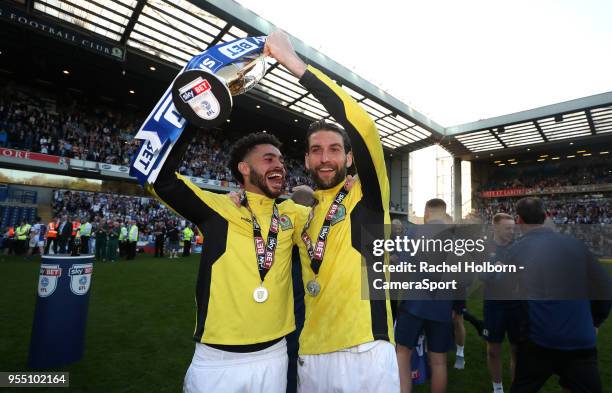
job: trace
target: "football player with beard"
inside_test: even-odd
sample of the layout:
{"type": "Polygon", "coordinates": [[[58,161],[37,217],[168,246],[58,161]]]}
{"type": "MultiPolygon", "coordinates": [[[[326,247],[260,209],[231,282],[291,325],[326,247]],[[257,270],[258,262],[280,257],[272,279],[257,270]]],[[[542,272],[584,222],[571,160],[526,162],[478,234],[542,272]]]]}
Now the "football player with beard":
{"type": "Polygon", "coordinates": [[[316,201],[301,237],[300,247],[303,280],[305,285],[305,322],[299,341],[298,391],[306,393],[319,392],[399,392],[399,375],[393,340],[393,326],[389,299],[377,300],[362,300],[362,280],[371,282],[376,278],[385,279],[384,274],[375,272],[372,258],[361,252],[361,235],[365,229],[372,238],[385,239],[384,224],[390,224],[389,207],[390,193],[382,146],[375,124],[366,111],[345,91],[322,72],[311,66],[307,66],[296,54],[286,34],[277,30],[267,38],[263,53],[274,58],[291,72],[299,81],[325,108],[342,127],[323,120],[315,121],[306,133],[305,165],[317,187],[314,197],[316,201]],[[347,180],[347,171],[354,163],[359,177],[349,188],[347,180]]]}
{"type": "Polygon", "coordinates": [[[238,206],[226,196],[203,190],[176,171],[191,140],[197,136],[195,128],[188,126],[172,149],[154,183],[148,185],[148,189],[173,210],[198,226],[207,243],[202,252],[196,290],[196,325],[193,337],[196,343],[195,353],[184,381],[184,392],[246,392],[285,393],[288,361],[285,336],[295,330],[291,273],[292,246],[299,240],[309,210],[289,200],[277,204],[276,200],[282,193],[285,180],[285,170],[279,142],[274,136],[264,133],[250,134],[235,142],[231,150],[229,166],[234,177],[246,189],[238,206]]]}

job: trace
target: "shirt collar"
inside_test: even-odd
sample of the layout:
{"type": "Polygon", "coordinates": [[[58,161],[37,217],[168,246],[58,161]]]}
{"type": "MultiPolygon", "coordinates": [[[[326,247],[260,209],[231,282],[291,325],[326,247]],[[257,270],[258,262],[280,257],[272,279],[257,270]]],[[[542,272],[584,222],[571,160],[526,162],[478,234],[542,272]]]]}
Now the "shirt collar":
{"type": "Polygon", "coordinates": [[[264,195],[247,191],[245,191],[249,206],[253,211],[261,209],[271,209],[273,204],[275,200],[264,195]]]}
{"type": "Polygon", "coordinates": [[[328,189],[321,190],[321,189],[314,192],[314,196],[318,201],[318,203],[327,204],[327,203],[331,204],[332,201],[336,196],[341,188],[344,186],[346,179],[345,179],[337,185],[332,188],[328,189]]]}
{"type": "Polygon", "coordinates": [[[540,226],[542,227],[535,228],[528,231],[524,234],[524,236],[535,235],[548,233],[552,233],[553,231],[552,229],[544,226],[540,226]]]}

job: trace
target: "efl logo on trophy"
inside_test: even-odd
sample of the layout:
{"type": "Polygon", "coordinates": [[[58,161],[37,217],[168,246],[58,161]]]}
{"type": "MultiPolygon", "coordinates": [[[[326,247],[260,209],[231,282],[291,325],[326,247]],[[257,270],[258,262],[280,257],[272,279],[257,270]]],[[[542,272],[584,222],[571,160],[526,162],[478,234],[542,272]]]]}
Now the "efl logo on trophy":
{"type": "Polygon", "coordinates": [[[258,37],[248,37],[214,47],[207,51],[215,51],[214,62],[207,58],[207,62],[197,69],[184,71],[176,79],[172,87],[173,102],[179,113],[192,124],[204,128],[210,128],[222,124],[229,116],[233,103],[232,96],[242,94],[252,88],[265,75],[266,63],[261,53],[265,39],[258,37]],[[206,67],[206,64],[218,68],[214,70],[206,67]]]}
{"type": "Polygon", "coordinates": [[[47,297],[52,295],[55,291],[57,287],[58,280],[62,273],[62,270],[59,265],[42,264],[40,269],[38,291],[38,295],[41,297],[47,297]]]}

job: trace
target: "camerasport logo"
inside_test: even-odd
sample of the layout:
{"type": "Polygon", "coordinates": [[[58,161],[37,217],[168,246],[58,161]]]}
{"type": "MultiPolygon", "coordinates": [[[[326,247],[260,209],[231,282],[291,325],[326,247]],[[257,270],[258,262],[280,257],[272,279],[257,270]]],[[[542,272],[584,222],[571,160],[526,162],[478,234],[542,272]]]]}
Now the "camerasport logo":
{"type": "Polygon", "coordinates": [[[76,295],[85,295],[88,291],[90,287],[91,280],[91,276],[93,269],[93,265],[91,262],[86,264],[76,264],[72,265],[69,271],[70,279],[70,288],[72,292],[76,295]]]}
{"type": "Polygon", "coordinates": [[[38,295],[41,297],[46,297],[51,296],[55,292],[60,275],[61,277],[62,270],[59,265],[42,264],[40,270],[38,288],[38,295]]]}

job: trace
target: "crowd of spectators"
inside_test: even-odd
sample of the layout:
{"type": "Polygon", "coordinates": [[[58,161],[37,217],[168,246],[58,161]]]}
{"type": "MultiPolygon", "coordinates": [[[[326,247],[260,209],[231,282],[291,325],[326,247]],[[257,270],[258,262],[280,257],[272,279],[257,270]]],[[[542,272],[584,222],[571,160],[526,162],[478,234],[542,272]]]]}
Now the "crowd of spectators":
{"type": "MultiPolygon", "coordinates": [[[[0,94],[0,147],[12,148],[22,150],[117,165],[129,165],[131,158],[139,147],[139,142],[133,138],[144,118],[134,117],[127,118],[116,112],[96,106],[95,110],[84,108],[74,104],[62,107],[54,101],[36,97],[17,90],[0,94]]],[[[228,165],[231,141],[237,136],[211,130],[197,136],[190,145],[183,161],[179,168],[179,172],[185,175],[203,178],[207,180],[233,181],[228,165]]],[[[305,174],[299,152],[289,150],[294,155],[286,157],[287,179],[287,190],[299,184],[311,184],[309,177],[305,174]]]]}
{"type": "MultiPolygon", "coordinates": [[[[602,197],[593,197],[577,194],[567,194],[569,195],[552,197],[548,196],[543,196],[547,216],[556,224],[612,224],[612,195],[602,195],[602,197]]],[[[495,198],[489,199],[483,198],[478,201],[480,205],[477,212],[481,219],[489,224],[496,213],[503,212],[515,216],[514,206],[519,198],[495,198]]]]}
{"type": "Polygon", "coordinates": [[[92,221],[101,221],[106,222],[110,220],[115,222],[126,223],[131,219],[135,220],[140,230],[140,237],[145,238],[151,234],[158,223],[164,223],[172,222],[181,227],[185,226],[185,220],[177,216],[170,210],[156,199],[148,197],[130,196],[107,193],[65,190],[55,190],[52,204],[54,217],[67,216],[73,218],[78,218],[83,222],[87,220],[92,221]]]}
{"type": "Polygon", "coordinates": [[[612,166],[609,159],[599,158],[594,158],[585,163],[584,161],[578,162],[574,162],[571,166],[566,163],[543,166],[536,165],[526,167],[522,169],[517,166],[507,170],[496,170],[491,178],[487,183],[480,191],[526,188],[532,188],[541,189],[547,187],[555,187],[596,184],[612,183],[612,166]]]}
{"type": "Polygon", "coordinates": [[[137,145],[132,138],[136,130],[136,121],[123,118],[118,114],[109,110],[95,109],[89,110],[76,106],[66,107],[61,109],[49,101],[16,91],[11,94],[0,95],[0,146],[41,153],[119,165],[128,164],[131,156],[136,151],[137,145]]]}

